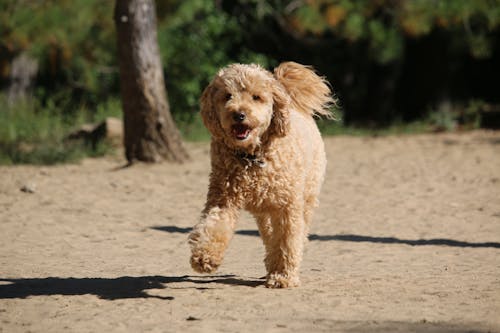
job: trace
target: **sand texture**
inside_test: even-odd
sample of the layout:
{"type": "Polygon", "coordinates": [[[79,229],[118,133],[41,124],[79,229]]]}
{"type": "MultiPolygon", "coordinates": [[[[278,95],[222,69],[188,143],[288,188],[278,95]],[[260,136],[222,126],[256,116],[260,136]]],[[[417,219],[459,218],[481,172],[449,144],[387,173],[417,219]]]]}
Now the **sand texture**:
{"type": "Polygon", "coordinates": [[[136,165],[125,169],[122,157],[87,159],[78,164],[49,167],[24,166],[0,167],[0,332],[396,332],[500,332],[500,132],[476,131],[466,133],[379,137],[333,137],[325,139],[329,163],[320,206],[315,216],[301,271],[302,286],[294,289],[274,290],[264,288],[263,246],[252,218],[244,214],[220,270],[215,275],[196,275],[189,266],[188,232],[197,221],[205,199],[209,169],[208,143],[188,144],[192,160],[186,164],[136,165]]]}

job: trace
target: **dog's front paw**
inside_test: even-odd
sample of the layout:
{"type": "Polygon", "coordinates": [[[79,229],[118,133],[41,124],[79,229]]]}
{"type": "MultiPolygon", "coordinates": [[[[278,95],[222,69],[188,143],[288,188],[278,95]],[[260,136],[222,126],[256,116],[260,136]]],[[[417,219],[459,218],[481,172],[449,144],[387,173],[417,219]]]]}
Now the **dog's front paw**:
{"type": "Polygon", "coordinates": [[[210,255],[206,253],[201,251],[197,251],[192,254],[190,261],[192,267],[196,272],[201,273],[210,273],[215,272],[220,265],[222,260],[221,258],[217,258],[210,255]]]}
{"type": "Polygon", "coordinates": [[[223,258],[223,251],[219,243],[214,242],[210,242],[204,239],[198,231],[195,231],[190,234],[189,238],[189,242],[191,246],[191,255],[190,262],[192,267],[196,272],[201,273],[210,273],[215,272],[222,262],[223,258]]]}
{"type": "Polygon", "coordinates": [[[296,287],[300,285],[300,281],[298,276],[294,275],[290,275],[283,273],[273,272],[275,273],[271,273],[267,276],[266,287],[271,288],[287,288],[296,287]]]}

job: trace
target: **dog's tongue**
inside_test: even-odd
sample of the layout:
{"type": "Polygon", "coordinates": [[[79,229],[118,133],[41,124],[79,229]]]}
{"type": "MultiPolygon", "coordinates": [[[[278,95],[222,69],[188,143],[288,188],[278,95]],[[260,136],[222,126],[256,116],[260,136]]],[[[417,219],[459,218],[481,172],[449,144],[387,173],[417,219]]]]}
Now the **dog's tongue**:
{"type": "Polygon", "coordinates": [[[250,130],[248,126],[241,124],[237,124],[232,127],[232,130],[234,135],[237,139],[242,140],[247,138],[250,132],[250,130]]]}

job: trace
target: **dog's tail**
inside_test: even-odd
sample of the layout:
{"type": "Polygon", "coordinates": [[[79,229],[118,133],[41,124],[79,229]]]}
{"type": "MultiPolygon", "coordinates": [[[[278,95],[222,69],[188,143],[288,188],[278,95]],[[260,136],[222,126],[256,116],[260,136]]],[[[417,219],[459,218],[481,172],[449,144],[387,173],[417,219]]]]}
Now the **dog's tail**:
{"type": "Polygon", "coordinates": [[[274,76],[285,88],[291,97],[293,105],[297,110],[313,116],[323,116],[330,119],[334,119],[334,115],[331,113],[330,108],[337,103],[332,94],[329,84],[326,79],[317,75],[312,68],[293,62],[284,62],[274,69],[274,76]]]}

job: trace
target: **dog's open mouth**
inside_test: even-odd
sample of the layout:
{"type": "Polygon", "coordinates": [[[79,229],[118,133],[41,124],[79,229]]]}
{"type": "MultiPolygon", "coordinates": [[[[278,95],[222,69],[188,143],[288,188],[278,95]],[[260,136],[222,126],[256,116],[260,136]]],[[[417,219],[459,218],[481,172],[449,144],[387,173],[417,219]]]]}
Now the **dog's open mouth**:
{"type": "Polygon", "coordinates": [[[241,140],[245,140],[249,135],[251,131],[251,129],[249,126],[242,124],[236,124],[232,126],[232,133],[236,139],[241,140]]]}

